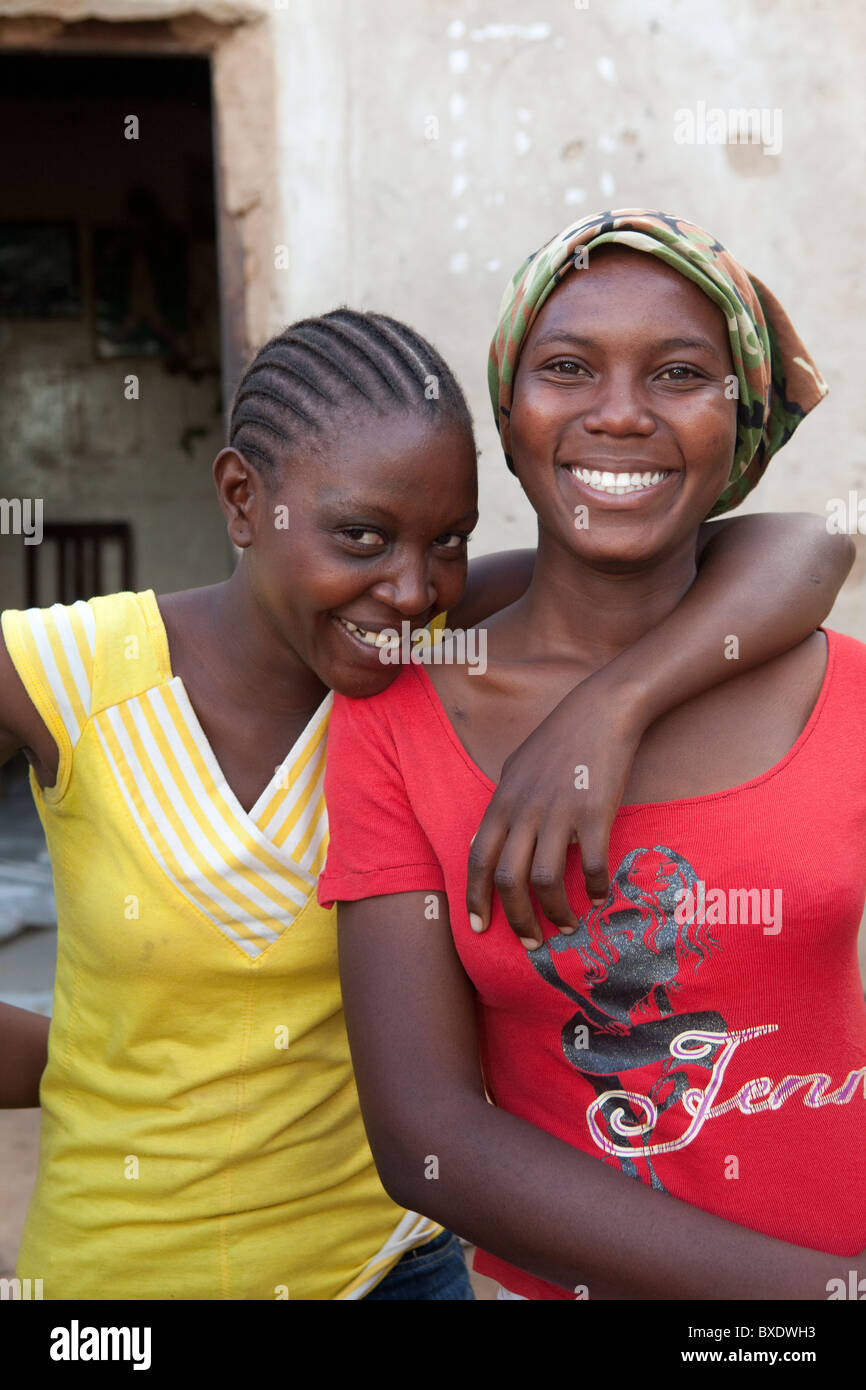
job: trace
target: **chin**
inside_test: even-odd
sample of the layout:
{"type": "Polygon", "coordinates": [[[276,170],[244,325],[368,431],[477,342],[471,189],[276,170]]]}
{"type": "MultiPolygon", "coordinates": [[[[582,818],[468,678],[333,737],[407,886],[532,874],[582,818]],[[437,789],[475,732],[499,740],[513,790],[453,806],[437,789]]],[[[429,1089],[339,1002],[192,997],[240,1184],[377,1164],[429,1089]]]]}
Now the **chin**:
{"type": "Polygon", "coordinates": [[[378,671],[352,670],[342,666],[331,672],[320,672],[320,677],[334,692],[350,698],[367,698],[383,691],[394,681],[401,670],[401,666],[384,666],[378,671]]]}
{"type": "Polygon", "coordinates": [[[670,538],[654,535],[625,535],[621,532],[602,539],[596,534],[591,545],[571,542],[570,550],[588,566],[611,571],[630,569],[662,557],[670,548],[670,538]]]}

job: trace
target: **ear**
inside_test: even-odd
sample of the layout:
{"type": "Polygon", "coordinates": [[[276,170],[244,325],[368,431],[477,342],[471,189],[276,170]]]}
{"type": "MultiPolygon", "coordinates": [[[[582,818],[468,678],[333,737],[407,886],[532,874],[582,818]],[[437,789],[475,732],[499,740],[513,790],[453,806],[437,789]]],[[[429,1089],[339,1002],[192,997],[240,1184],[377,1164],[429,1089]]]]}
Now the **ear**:
{"type": "Polygon", "coordinates": [[[499,432],[503,450],[507,459],[511,459],[512,455],[510,421],[510,411],[500,406],[499,415],[499,432]]]}
{"type": "Polygon", "coordinates": [[[236,448],[225,448],[216,457],[212,468],[220,505],[226,518],[228,534],[234,545],[241,549],[249,547],[254,541],[257,520],[261,510],[264,486],[260,473],[236,448]]]}

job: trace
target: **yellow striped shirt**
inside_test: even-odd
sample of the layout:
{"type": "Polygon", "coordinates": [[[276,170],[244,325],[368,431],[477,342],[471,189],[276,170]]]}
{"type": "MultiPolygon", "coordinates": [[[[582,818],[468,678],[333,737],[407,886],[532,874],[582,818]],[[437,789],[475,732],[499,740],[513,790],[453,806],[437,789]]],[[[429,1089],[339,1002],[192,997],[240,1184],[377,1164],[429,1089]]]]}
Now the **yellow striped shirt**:
{"type": "Polygon", "coordinates": [[[331,696],[327,697],[249,813],[241,807],[222,772],[181,683],[171,672],[166,632],[152,591],[3,614],[3,636],[26,690],[60,750],[57,783],[44,791],[30,778],[51,855],[58,909],[58,961],[48,1063],[42,1082],[43,1125],[38,1175],[19,1254],[18,1277],[42,1279],[46,1299],[359,1299],[376,1284],[405,1250],[431,1238],[441,1228],[392,1204],[379,1183],[364,1135],[338,991],[335,916],[317,905],[314,891],[328,845],[323,776],[331,696]]]}

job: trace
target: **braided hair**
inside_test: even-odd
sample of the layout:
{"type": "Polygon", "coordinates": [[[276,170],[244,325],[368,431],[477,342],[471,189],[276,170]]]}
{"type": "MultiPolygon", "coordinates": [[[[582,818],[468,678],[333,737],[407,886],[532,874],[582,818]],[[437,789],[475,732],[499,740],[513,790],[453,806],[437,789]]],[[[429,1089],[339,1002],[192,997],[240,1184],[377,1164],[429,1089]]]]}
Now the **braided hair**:
{"type": "Polygon", "coordinates": [[[472,434],[472,419],[465,397],[452,371],[432,345],[408,326],[385,315],[342,308],[292,324],[261,348],[237,387],[230,416],[229,445],[256,462],[268,481],[278,475],[278,458],[313,435],[324,436],[339,412],[364,410],[384,414],[394,411],[424,411],[434,418],[438,410],[472,434]]]}

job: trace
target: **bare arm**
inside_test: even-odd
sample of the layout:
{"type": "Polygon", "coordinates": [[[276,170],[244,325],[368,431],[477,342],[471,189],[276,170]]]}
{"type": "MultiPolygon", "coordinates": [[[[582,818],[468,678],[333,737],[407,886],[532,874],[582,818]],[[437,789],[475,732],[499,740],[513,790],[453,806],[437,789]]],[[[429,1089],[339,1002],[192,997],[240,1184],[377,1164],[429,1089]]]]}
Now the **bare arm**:
{"type": "Polygon", "coordinates": [[[18,751],[23,750],[33,765],[42,786],[51,786],[56,779],[59,757],[55,742],[30,699],[14,665],[0,632],[0,766],[18,751]]]}
{"type": "Polygon", "coordinates": [[[701,526],[698,548],[698,573],[694,584],[670,616],[610,665],[619,667],[616,679],[634,686],[646,727],[666,711],[797,646],[825,620],[852,565],[856,550],[849,536],[828,534],[825,519],[808,513],[788,514],[766,513],[717,521],[701,526]],[[739,654],[733,660],[725,648],[728,636],[738,637],[739,654]]]}
{"type": "Polygon", "coordinates": [[[50,1020],[40,1015],[0,1002],[0,1096],[0,1108],[25,1108],[39,1106],[39,1085],[47,1059],[47,1044],[50,1020]]]}
{"type": "MultiPolygon", "coordinates": [[[[34,1107],[39,1105],[39,1083],[46,1063],[49,1018],[6,1004],[0,1004],[0,1108],[34,1107]]],[[[43,785],[51,785],[56,778],[58,755],[56,745],[28,696],[0,635],[0,765],[19,750],[25,750],[43,785]]]]}
{"type": "Polygon", "coordinates": [[[439,920],[428,920],[424,909],[428,894],[415,892],[339,904],[339,947],[344,1006],[365,1124],[382,1182],[397,1203],[435,1218],[495,1255],[568,1290],[586,1284],[590,1298],[701,1299],[824,1299],[827,1281],[852,1262],[766,1238],[660,1193],[487,1102],[479,1066],[474,993],[452,943],[446,898],[439,894],[439,920]],[[429,1155],[438,1159],[438,1179],[424,1178],[429,1155]]]}
{"type": "MultiPolygon", "coordinates": [[[[826,618],[853,563],[856,548],[849,537],[828,533],[825,519],[810,513],[769,513],[725,518],[701,525],[698,544],[698,574],[695,584],[699,597],[709,587],[725,604],[727,614],[738,609],[730,600],[739,590],[749,602],[740,610],[749,623],[757,596],[758,656],[746,655],[740,671],[770,659],[795,645],[826,618]],[[778,617],[793,614],[796,624],[787,643],[777,631],[778,617]],[[770,585],[770,592],[756,594],[763,584],[770,585]],[[763,639],[768,643],[766,650],[760,649],[763,639]]],[[[528,548],[498,552],[470,560],[464,597],[449,613],[449,624],[457,629],[472,626],[513,603],[526,592],[532,577],[536,551],[528,548]]],[[[728,679],[733,672],[716,664],[718,679],[696,689],[693,694],[728,679]]],[[[667,633],[667,621],[660,628],[667,633]]]]}

